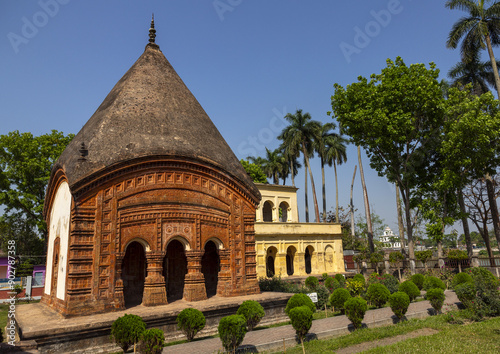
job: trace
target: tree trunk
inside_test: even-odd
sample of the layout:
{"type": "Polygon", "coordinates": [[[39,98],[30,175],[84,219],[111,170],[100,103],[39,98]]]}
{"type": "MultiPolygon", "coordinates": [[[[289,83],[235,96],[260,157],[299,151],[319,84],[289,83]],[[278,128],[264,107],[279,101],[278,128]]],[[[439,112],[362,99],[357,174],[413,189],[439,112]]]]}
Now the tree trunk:
{"type": "Polygon", "coordinates": [[[369,203],[367,191],[364,176],[361,158],[361,151],[358,145],[358,162],[360,166],[360,173],[363,192],[365,211],[367,225],[368,243],[370,254],[374,252],[373,236],[373,232],[371,220],[371,216],[369,203]]]}
{"type": "Polygon", "coordinates": [[[319,211],[316,193],[315,190],[315,186],[312,171],[310,167],[309,160],[309,159],[306,153],[305,143],[303,142],[302,144],[304,156],[306,157],[307,170],[308,168],[311,180],[311,183],[313,198],[315,213],[316,222],[320,221],[319,211]]]}
{"type": "Polygon", "coordinates": [[[487,191],[488,197],[491,213],[494,230],[495,236],[500,251],[500,223],[497,204],[495,196],[493,181],[491,176],[488,173],[485,177],[486,181],[487,191]]]}
{"type": "Polygon", "coordinates": [[[336,210],[335,208],[336,221],[339,222],[339,204],[338,191],[338,187],[337,172],[335,158],[333,162],[334,168],[335,179],[336,193],[336,210]]]}
{"type": "MultiPolygon", "coordinates": [[[[353,196],[353,187],[356,173],[357,167],[357,165],[355,165],[351,186],[350,201],[350,206],[351,226],[351,234],[353,237],[354,239],[355,235],[355,230],[354,215],[353,196]]],[[[337,222],[339,222],[338,219],[337,222]]]]}
{"type": "Polygon", "coordinates": [[[470,235],[469,224],[468,226],[467,216],[464,199],[463,194],[463,192],[460,188],[458,191],[457,189],[458,196],[458,200],[461,213],[461,219],[463,227],[467,250],[469,261],[472,261],[473,252],[472,243],[470,235]]]}
{"type": "Polygon", "coordinates": [[[323,158],[321,158],[321,162],[322,180],[322,191],[323,205],[323,209],[322,222],[326,222],[326,194],[325,179],[324,162],[323,158]]]}
{"type": "Polygon", "coordinates": [[[401,201],[400,197],[399,186],[397,182],[396,183],[396,196],[397,208],[398,224],[400,239],[401,246],[401,250],[402,254],[406,257],[405,243],[404,234],[404,227],[402,215],[401,210],[401,201]]]}
{"type": "Polygon", "coordinates": [[[489,33],[485,36],[486,41],[488,53],[491,61],[494,75],[497,93],[498,98],[500,99],[500,79],[496,62],[492,48],[491,39],[489,33]]]}
{"type": "MultiPolygon", "coordinates": [[[[305,213],[306,223],[310,222],[309,221],[309,217],[308,200],[308,185],[307,181],[308,177],[307,176],[308,174],[307,169],[307,165],[304,170],[305,170],[305,213]]],[[[305,162],[305,157],[304,159],[304,164],[305,162]]]]}
{"type": "Polygon", "coordinates": [[[294,167],[293,160],[290,160],[290,166],[291,174],[292,186],[295,187],[294,178],[294,167]]]}
{"type": "Polygon", "coordinates": [[[416,270],[414,269],[415,263],[414,245],[413,234],[413,227],[411,217],[410,203],[409,196],[409,190],[401,190],[400,191],[403,196],[403,200],[405,205],[405,216],[407,229],[408,245],[408,255],[410,262],[411,271],[412,273],[416,270]]]}

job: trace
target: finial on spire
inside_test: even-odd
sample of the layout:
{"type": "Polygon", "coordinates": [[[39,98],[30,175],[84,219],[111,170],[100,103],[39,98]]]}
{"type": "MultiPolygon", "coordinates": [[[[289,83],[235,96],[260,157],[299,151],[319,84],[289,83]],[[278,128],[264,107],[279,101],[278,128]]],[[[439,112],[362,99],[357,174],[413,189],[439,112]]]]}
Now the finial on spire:
{"type": "Polygon", "coordinates": [[[154,44],[155,44],[156,31],[154,27],[154,12],[152,15],[151,26],[149,30],[149,43],[154,44]]]}

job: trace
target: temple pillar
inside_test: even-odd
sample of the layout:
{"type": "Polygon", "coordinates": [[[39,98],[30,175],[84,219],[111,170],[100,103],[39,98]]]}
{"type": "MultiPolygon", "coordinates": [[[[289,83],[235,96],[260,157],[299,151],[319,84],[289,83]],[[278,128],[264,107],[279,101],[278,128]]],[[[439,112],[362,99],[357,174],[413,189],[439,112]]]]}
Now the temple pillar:
{"type": "Polygon", "coordinates": [[[296,273],[293,274],[295,275],[308,275],[306,274],[305,265],[305,253],[303,252],[297,252],[295,256],[297,261],[295,269],[296,273]]]}
{"type": "Polygon", "coordinates": [[[276,274],[281,276],[282,277],[287,275],[286,262],[286,254],[277,252],[279,253],[276,254],[275,263],[275,272],[276,274]]]}
{"type": "Polygon", "coordinates": [[[120,309],[125,308],[125,304],[123,290],[124,286],[122,276],[122,264],[125,254],[124,252],[116,253],[116,257],[115,266],[116,274],[115,291],[114,295],[115,303],[115,308],[120,309]]]}
{"type": "Polygon", "coordinates": [[[165,256],[165,252],[159,251],[150,251],[146,252],[147,272],[147,276],[145,279],[144,290],[142,304],[145,306],[154,306],[167,304],[167,300],[165,283],[165,279],[162,274],[163,266],[163,260],[165,256]]]}
{"type": "MultiPolygon", "coordinates": [[[[220,249],[219,252],[220,266],[220,270],[218,274],[217,295],[220,296],[229,296],[231,289],[231,282],[230,259],[230,251],[226,249],[220,249]]],[[[265,268],[264,271],[265,273],[265,268]]]]}
{"type": "Polygon", "coordinates": [[[203,251],[199,250],[186,250],[185,252],[187,259],[187,273],[185,277],[184,293],[183,298],[187,301],[198,301],[207,299],[204,274],[201,271],[201,263],[203,251]]]}

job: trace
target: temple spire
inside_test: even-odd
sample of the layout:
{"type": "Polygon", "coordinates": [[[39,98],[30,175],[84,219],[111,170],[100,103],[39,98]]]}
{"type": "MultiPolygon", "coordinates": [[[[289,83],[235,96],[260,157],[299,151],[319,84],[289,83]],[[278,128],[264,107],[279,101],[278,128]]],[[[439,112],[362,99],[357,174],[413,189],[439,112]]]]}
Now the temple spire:
{"type": "Polygon", "coordinates": [[[155,44],[156,31],[154,27],[154,12],[152,15],[151,26],[149,30],[149,43],[151,44],[155,44]]]}

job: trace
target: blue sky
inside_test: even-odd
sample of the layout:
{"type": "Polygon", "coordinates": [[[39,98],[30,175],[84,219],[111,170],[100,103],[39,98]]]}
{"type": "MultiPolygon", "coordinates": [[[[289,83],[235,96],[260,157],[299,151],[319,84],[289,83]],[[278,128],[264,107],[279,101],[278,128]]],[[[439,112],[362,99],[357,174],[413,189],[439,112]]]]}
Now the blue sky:
{"type": "MultiPolygon", "coordinates": [[[[450,68],[459,60],[459,51],[447,49],[445,43],[452,26],[464,13],[445,9],[445,1],[417,0],[300,1],[296,0],[185,0],[141,1],[111,0],[103,1],[49,0],[31,1],[1,0],[0,5],[0,108],[0,135],[15,130],[31,132],[36,135],[47,133],[54,129],[68,133],[77,133],[97,108],[115,84],[142,53],[147,42],[151,12],[155,13],[156,41],[167,58],[207,112],[237,156],[244,159],[248,154],[265,156],[265,146],[274,150],[278,145],[276,137],[284,126],[282,116],[301,108],[323,123],[332,120],[325,113],[331,109],[330,100],[335,82],[344,86],[355,81],[359,75],[368,76],[386,67],[386,59],[401,56],[407,64],[435,62],[443,79],[450,68]]],[[[372,170],[364,159],[365,174],[372,211],[380,215],[391,228],[397,232],[397,222],[394,187],[372,170]]],[[[340,205],[348,206],[351,180],[357,158],[355,146],[348,148],[348,162],[338,168],[340,205]]],[[[333,169],[327,169],[327,209],[334,207],[335,195],[333,169]]],[[[359,213],[364,213],[360,180],[357,173],[354,191],[354,203],[359,213]]],[[[320,204],[321,179],[319,159],[314,157],[312,164],[320,204]]],[[[303,169],[297,179],[301,220],[304,220],[303,189],[303,169]]]]}

